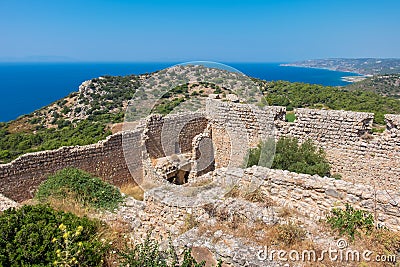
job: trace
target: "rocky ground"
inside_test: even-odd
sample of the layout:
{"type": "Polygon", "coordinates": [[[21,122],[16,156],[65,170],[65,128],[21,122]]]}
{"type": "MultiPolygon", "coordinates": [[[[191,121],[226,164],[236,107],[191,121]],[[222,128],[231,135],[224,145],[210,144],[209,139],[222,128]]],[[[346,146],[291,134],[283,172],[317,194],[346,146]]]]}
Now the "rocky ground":
{"type": "Polygon", "coordinates": [[[6,197],[1,194],[0,195],[0,211],[3,211],[9,208],[16,207],[20,206],[19,205],[18,203],[6,197]]]}

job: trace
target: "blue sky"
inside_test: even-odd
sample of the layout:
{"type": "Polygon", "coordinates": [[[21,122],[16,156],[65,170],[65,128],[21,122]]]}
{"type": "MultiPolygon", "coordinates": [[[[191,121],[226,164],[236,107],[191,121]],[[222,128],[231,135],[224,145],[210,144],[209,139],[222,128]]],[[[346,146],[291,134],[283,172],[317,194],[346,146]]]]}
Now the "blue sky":
{"type": "Polygon", "coordinates": [[[265,1],[207,0],[166,1],[146,0],[139,1],[117,0],[112,1],[44,0],[0,0],[0,61],[26,61],[46,60],[65,61],[171,61],[208,60],[230,62],[280,62],[305,59],[335,57],[400,57],[400,0],[330,1],[299,0],[265,1]]]}

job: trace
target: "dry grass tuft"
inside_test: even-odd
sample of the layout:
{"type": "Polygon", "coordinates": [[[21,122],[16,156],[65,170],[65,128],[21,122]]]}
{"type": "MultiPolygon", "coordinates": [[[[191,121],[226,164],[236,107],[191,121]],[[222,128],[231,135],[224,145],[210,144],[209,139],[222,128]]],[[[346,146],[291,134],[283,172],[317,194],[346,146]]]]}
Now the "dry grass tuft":
{"type": "Polygon", "coordinates": [[[50,196],[47,200],[46,202],[54,209],[72,213],[80,217],[86,216],[90,214],[94,214],[96,213],[95,209],[92,208],[88,206],[83,206],[82,203],[78,202],[74,196],[70,195],[66,196],[68,197],[62,198],[52,197],[50,196]]]}
{"type": "Polygon", "coordinates": [[[195,227],[199,224],[194,215],[190,213],[188,213],[185,215],[185,219],[184,224],[180,230],[181,235],[182,234],[190,230],[195,227]]]}
{"type": "Polygon", "coordinates": [[[241,198],[248,201],[255,203],[259,203],[266,207],[270,207],[275,205],[274,201],[265,193],[258,186],[258,188],[254,190],[246,189],[241,189],[238,185],[234,185],[230,191],[225,194],[224,198],[241,198]]]}
{"type": "Polygon", "coordinates": [[[125,194],[132,197],[137,200],[142,201],[143,201],[144,197],[144,192],[138,185],[129,183],[127,184],[125,184],[120,187],[120,191],[125,194]]]}

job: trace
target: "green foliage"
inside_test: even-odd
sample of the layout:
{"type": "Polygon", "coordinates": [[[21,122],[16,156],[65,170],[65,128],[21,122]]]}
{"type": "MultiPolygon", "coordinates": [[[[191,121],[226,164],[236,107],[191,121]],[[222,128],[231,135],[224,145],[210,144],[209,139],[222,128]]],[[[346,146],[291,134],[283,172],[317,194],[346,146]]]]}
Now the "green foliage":
{"type": "MultiPolygon", "coordinates": [[[[57,241],[65,241],[64,237],[67,232],[71,232],[67,249],[74,255],[71,259],[75,257],[74,261],[78,262],[80,266],[101,266],[101,262],[107,248],[100,243],[96,238],[96,233],[99,228],[99,223],[85,218],[80,218],[73,214],[54,210],[48,206],[42,205],[24,206],[19,209],[9,209],[0,214],[0,266],[51,266],[60,259],[57,255],[57,250],[66,251],[65,243],[57,241]],[[65,229],[71,229],[71,231],[65,231],[65,229]],[[75,233],[79,230],[79,234],[75,233]]],[[[76,264],[71,264],[68,266],[79,266],[76,264]]]]}
{"type": "Polygon", "coordinates": [[[296,119],[296,117],[294,113],[286,113],[286,121],[290,122],[294,122],[296,119]]]}
{"type": "Polygon", "coordinates": [[[334,173],[336,174],[332,174],[330,177],[335,179],[338,180],[342,179],[342,175],[338,173],[334,173]]]}
{"type": "Polygon", "coordinates": [[[321,176],[330,176],[330,166],[328,161],[326,160],[325,153],[322,148],[316,147],[311,139],[307,140],[301,144],[299,144],[298,139],[290,137],[284,137],[279,139],[276,145],[275,157],[271,168],[277,169],[281,169],[299,173],[303,173],[312,175],[317,174],[321,176]]]}
{"type": "Polygon", "coordinates": [[[168,100],[163,100],[161,101],[157,104],[156,105],[153,111],[153,113],[158,113],[162,115],[166,115],[168,114],[176,107],[181,103],[185,101],[185,99],[183,98],[174,98],[176,99],[168,100]]]}
{"type": "Polygon", "coordinates": [[[103,139],[107,136],[111,134],[111,131],[107,130],[105,124],[100,122],[94,122],[87,120],[73,124],[64,120],[59,120],[57,123],[61,129],[41,129],[34,133],[9,133],[6,127],[0,128],[0,159],[4,162],[8,162],[25,153],[38,151],[55,149],[62,146],[83,145],[91,144],[103,139]]]}
{"type": "Polygon", "coordinates": [[[267,100],[270,105],[277,105],[289,107],[300,108],[320,108],[321,106],[337,110],[343,109],[344,110],[366,112],[371,112],[375,113],[374,121],[379,124],[385,124],[384,119],[384,114],[391,113],[397,114],[400,113],[400,101],[394,98],[382,96],[376,93],[360,90],[347,91],[341,88],[300,83],[292,83],[284,81],[267,82],[262,86],[267,100]]]}
{"type": "MultiPolygon", "coordinates": [[[[192,257],[190,249],[187,249],[183,252],[184,256],[182,263],[177,262],[178,257],[174,248],[171,242],[167,250],[161,250],[157,241],[150,239],[150,232],[143,243],[137,245],[133,248],[126,247],[125,250],[119,252],[118,254],[120,259],[120,266],[141,267],[201,267],[205,266],[205,261],[199,263],[192,257]]],[[[220,261],[217,266],[219,267],[222,266],[222,262],[220,261]]]]}
{"type": "Polygon", "coordinates": [[[372,133],[383,133],[386,129],[382,127],[380,128],[372,128],[372,133]]]}
{"type": "Polygon", "coordinates": [[[250,167],[254,165],[269,167],[271,166],[273,158],[272,157],[274,153],[275,149],[275,141],[271,139],[270,140],[262,141],[258,144],[256,148],[250,148],[246,156],[247,162],[245,162],[246,166],[244,167],[250,167]]]}
{"type": "Polygon", "coordinates": [[[338,230],[340,235],[346,234],[349,235],[352,240],[354,240],[356,234],[360,236],[360,230],[368,234],[374,229],[374,220],[373,216],[369,212],[361,210],[357,210],[347,203],[345,209],[335,208],[331,210],[331,215],[327,217],[327,222],[333,230],[338,230]]]}
{"type": "MultiPolygon", "coordinates": [[[[274,156],[271,168],[276,169],[281,169],[299,173],[303,173],[312,175],[317,174],[321,176],[330,176],[330,166],[325,157],[325,154],[322,148],[317,148],[310,139],[299,145],[298,139],[290,137],[283,137],[278,140],[275,149],[275,156],[274,156]]],[[[248,161],[246,167],[250,167],[254,165],[264,166],[268,167],[269,166],[262,162],[271,162],[268,160],[260,160],[260,155],[264,154],[269,155],[272,150],[271,148],[271,144],[261,143],[255,148],[250,148],[248,155],[248,161]]]]}
{"type": "Polygon", "coordinates": [[[112,210],[118,207],[119,203],[123,201],[123,198],[119,190],[115,187],[88,173],[78,169],[70,168],[66,168],[49,177],[39,187],[35,196],[38,200],[45,201],[50,197],[61,198],[65,198],[68,196],[72,197],[79,203],[85,206],[88,206],[96,208],[112,210]]]}
{"type": "Polygon", "coordinates": [[[368,78],[362,81],[353,83],[346,86],[346,90],[356,90],[369,91],[377,93],[384,96],[388,96],[396,98],[400,97],[400,74],[387,74],[385,75],[376,75],[372,77],[368,77],[368,78]]]}

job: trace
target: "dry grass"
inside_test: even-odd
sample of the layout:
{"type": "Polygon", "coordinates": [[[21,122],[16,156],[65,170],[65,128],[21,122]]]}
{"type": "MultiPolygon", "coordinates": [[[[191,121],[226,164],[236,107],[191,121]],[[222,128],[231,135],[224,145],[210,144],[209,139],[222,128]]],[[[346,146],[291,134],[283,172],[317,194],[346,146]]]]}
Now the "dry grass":
{"type": "Polygon", "coordinates": [[[120,191],[126,195],[130,196],[137,200],[142,201],[143,201],[144,197],[144,192],[141,187],[137,186],[139,185],[128,183],[130,184],[125,184],[120,187],[120,191]]]}
{"type": "Polygon", "coordinates": [[[275,205],[275,202],[266,194],[259,188],[258,188],[254,190],[246,189],[242,189],[238,186],[236,185],[232,187],[232,189],[227,192],[224,197],[229,198],[229,197],[234,198],[241,198],[248,201],[255,203],[259,203],[266,207],[270,207],[275,205]]]}
{"type": "Polygon", "coordinates": [[[10,123],[7,128],[7,130],[11,133],[30,133],[34,131],[35,127],[35,125],[29,123],[29,120],[33,118],[23,117],[22,117],[11,122],[10,123]]]}
{"type": "Polygon", "coordinates": [[[182,234],[199,225],[194,215],[192,214],[187,213],[185,216],[185,219],[184,224],[180,230],[180,234],[182,234]]]}
{"type": "Polygon", "coordinates": [[[231,190],[228,191],[224,196],[225,198],[229,198],[229,197],[233,198],[237,198],[241,196],[241,189],[240,191],[239,186],[235,185],[234,185],[231,190]]]}
{"type": "Polygon", "coordinates": [[[285,206],[281,206],[277,211],[278,212],[278,216],[284,219],[290,219],[290,217],[297,217],[299,216],[299,212],[296,209],[285,206]]]}
{"type": "Polygon", "coordinates": [[[48,197],[47,202],[52,208],[56,210],[62,210],[60,211],[70,212],[80,217],[86,216],[90,214],[95,214],[96,210],[92,208],[87,206],[83,206],[81,202],[80,204],[73,196],[67,196],[69,197],[62,198],[48,197]]]}

